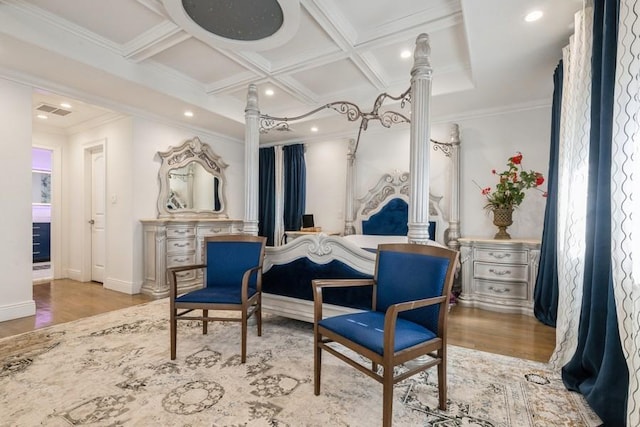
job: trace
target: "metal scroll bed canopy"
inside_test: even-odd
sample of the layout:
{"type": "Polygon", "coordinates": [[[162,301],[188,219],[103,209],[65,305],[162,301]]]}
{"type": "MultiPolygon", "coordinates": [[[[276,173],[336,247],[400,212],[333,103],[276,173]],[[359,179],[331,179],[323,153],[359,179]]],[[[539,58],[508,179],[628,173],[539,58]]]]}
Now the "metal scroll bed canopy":
{"type": "MultiPolygon", "coordinates": [[[[258,157],[259,135],[274,130],[288,130],[291,123],[302,120],[323,110],[330,109],[346,116],[347,120],[354,122],[360,120],[357,140],[349,155],[349,164],[351,169],[362,132],[366,130],[370,121],[379,121],[381,125],[387,128],[400,123],[409,123],[411,127],[410,136],[411,152],[415,154],[410,161],[409,229],[408,236],[410,242],[425,243],[429,240],[429,198],[428,194],[429,182],[429,141],[434,142],[434,149],[440,149],[449,157],[453,157],[455,179],[458,174],[457,137],[449,142],[432,141],[430,137],[430,110],[432,69],[430,63],[430,53],[429,38],[428,34],[421,34],[417,37],[414,53],[414,62],[411,72],[411,86],[398,97],[384,93],[378,95],[370,112],[366,112],[353,102],[339,101],[329,103],[301,115],[293,117],[277,117],[259,113],[257,87],[253,84],[249,85],[245,113],[246,126],[245,133],[245,193],[246,194],[244,232],[258,234],[258,157]],[[400,108],[404,109],[408,102],[412,104],[412,114],[415,120],[411,121],[406,113],[390,110],[379,111],[386,100],[400,101],[400,108]]],[[[459,236],[458,194],[457,179],[451,195],[452,202],[449,235],[456,243],[459,236]]],[[[349,170],[347,188],[352,188],[353,173],[349,170]]],[[[347,195],[347,205],[353,202],[353,194],[347,195]]],[[[352,206],[347,206],[348,212],[352,206]]]]}

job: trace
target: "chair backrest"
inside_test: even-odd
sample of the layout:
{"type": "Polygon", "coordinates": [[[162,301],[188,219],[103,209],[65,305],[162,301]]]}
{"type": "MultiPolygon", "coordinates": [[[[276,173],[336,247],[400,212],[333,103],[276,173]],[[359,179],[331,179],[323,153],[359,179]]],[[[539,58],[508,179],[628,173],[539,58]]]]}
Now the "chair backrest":
{"type": "MultiPolygon", "coordinates": [[[[377,285],[376,290],[376,310],[384,313],[390,305],[403,302],[446,295],[446,305],[450,294],[457,252],[449,249],[429,245],[407,244],[384,244],[378,246],[375,276],[377,285]]],[[[440,304],[402,312],[398,316],[424,326],[435,332],[439,330],[440,304]]]]}
{"type": "MultiPolygon", "coordinates": [[[[205,283],[206,287],[231,286],[240,286],[244,272],[254,267],[262,266],[266,241],[266,237],[239,234],[235,235],[225,235],[205,237],[205,261],[207,266],[206,271],[205,283]]],[[[255,289],[257,274],[253,274],[250,279],[249,286],[255,289]]]]}

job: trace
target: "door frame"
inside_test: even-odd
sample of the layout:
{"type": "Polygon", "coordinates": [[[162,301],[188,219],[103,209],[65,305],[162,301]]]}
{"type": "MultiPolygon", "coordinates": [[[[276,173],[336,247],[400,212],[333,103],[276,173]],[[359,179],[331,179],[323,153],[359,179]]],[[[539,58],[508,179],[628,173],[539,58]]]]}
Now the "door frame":
{"type": "MultiPolygon", "coordinates": [[[[102,152],[104,157],[105,169],[105,177],[104,181],[105,189],[104,193],[106,198],[107,176],[107,150],[106,152],[107,141],[106,137],[98,140],[83,144],[83,152],[84,160],[83,173],[84,177],[83,188],[83,216],[82,239],[82,268],[80,278],[81,282],[88,282],[92,280],[92,230],[90,222],[92,218],[92,154],[96,152],[102,152]]],[[[107,246],[108,234],[107,229],[108,207],[105,199],[105,250],[107,246]]],[[[105,278],[108,265],[106,249],[105,252],[105,278]]]]}

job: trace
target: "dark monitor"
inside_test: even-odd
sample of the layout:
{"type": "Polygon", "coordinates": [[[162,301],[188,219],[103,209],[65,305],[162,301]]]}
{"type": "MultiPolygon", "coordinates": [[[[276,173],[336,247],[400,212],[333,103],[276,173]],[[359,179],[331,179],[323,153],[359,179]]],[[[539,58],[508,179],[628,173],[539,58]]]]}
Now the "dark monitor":
{"type": "Polygon", "coordinates": [[[314,227],[314,219],[313,214],[304,214],[302,217],[302,228],[307,228],[314,227]]]}

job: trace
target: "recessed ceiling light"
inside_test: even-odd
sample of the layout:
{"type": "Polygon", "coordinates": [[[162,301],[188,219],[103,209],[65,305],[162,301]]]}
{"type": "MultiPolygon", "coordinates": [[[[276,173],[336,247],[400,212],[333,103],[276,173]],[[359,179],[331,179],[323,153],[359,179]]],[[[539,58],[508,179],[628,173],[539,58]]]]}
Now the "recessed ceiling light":
{"type": "Polygon", "coordinates": [[[37,118],[45,120],[48,119],[48,116],[43,114],[39,114],[38,113],[37,118]]]}
{"type": "Polygon", "coordinates": [[[189,117],[193,117],[194,115],[195,114],[191,111],[188,110],[184,112],[184,116],[189,117]]]}
{"type": "Polygon", "coordinates": [[[411,57],[411,51],[409,50],[403,50],[400,55],[402,57],[400,58],[406,59],[411,57]]]}
{"type": "Polygon", "coordinates": [[[311,132],[318,132],[318,128],[315,126],[314,126],[310,128],[311,132]]]}
{"type": "Polygon", "coordinates": [[[273,96],[274,94],[274,90],[272,89],[266,89],[264,93],[265,93],[265,95],[269,96],[273,96]]]}
{"type": "Polygon", "coordinates": [[[533,22],[538,20],[543,16],[543,12],[539,10],[538,10],[528,13],[524,18],[526,22],[533,22]]]}
{"type": "Polygon", "coordinates": [[[71,109],[71,105],[68,103],[64,102],[60,104],[61,107],[69,109],[70,107],[71,109]]]}

